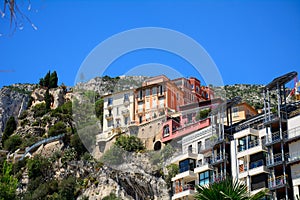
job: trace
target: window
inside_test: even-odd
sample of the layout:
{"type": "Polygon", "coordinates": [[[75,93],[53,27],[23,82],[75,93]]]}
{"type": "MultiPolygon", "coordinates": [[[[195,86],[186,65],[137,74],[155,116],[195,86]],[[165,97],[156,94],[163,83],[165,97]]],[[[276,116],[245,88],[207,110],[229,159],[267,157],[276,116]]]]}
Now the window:
{"type": "Polygon", "coordinates": [[[198,145],[198,154],[200,154],[201,149],[202,145],[202,141],[199,141],[197,147],[198,145]]]}
{"type": "Polygon", "coordinates": [[[194,84],[191,84],[191,89],[194,89],[194,84]]]}
{"type": "Polygon", "coordinates": [[[146,96],[150,96],[150,89],[146,89],[146,96]]]}
{"type": "Polygon", "coordinates": [[[162,95],[163,93],[163,86],[161,84],[159,87],[159,94],[162,95]]]}
{"type": "Polygon", "coordinates": [[[179,164],[179,169],[180,173],[191,170],[191,171],[194,170],[196,163],[194,159],[185,159],[187,160],[180,161],[179,164]]]}
{"type": "Polygon", "coordinates": [[[188,148],[188,152],[192,153],[192,149],[193,149],[191,144],[190,146],[189,144],[188,148]]]}
{"type": "Polygon", "coordinates": [[[108,127],[114,126],[113,125],[113,121],[111,120],[109,121],[108,122],[108,127]]]}
{"type": "Polygon", "coordinates": [[[143,94],[142,90],[139,90],[139,99],[142,99],[143,98],[143,94]]]}
{"type": "Polygon", "coordinates": [[[169,125],[167,125],[164,127],[163,136],[164,137],[166,137],[170,135],[169,132],[169,125]]]}
{"type": "Polygon", "coordinates": [[[232,116],[234,117],[238,117],[239,115],[238,111],[239,113],[239,111],[238,107],[233,107],[232,110],[232,116]]]}
{"type": "Polygon", "coordinates": [[[240,138],[238,141],[238,151],[240,152],[246,150],[246,137],[242,137],[244,138],[240,138]]]}
{"type": "Polygon", "coordinates": [[[150,102],[148,98],[146,101],[145,107],[147,108],[145,109],[150,109],[150,102]]]}
{"type": "Polygon", "coordinates": [[[211,175],[212,177],[212,172],[210,171],[206,171],[202,173],[200,173],[199,178],[199,185],[203,185],[208,184],[210,183],[211,175]]]}
{"type": "Polygon", "coordinates": [[[139,116],[139,123],[142,123],[143,121],[143,120],[142,116],[139,116]]]}
{"type": "Polygon", "coordinates": [[[129,101],[129,94],[124,94],[124,101],[129,101]]]}
{"type": "Polygon", "coordinates": [[[117,107],[116,110],[117,115],[119,115],[119,107],[117,107]]]}
{"type": "Polygon", "coordinates": [[[129,117],[124,117],[124,124],[127,125],[128,125],[129,119],[129,117]]]}
{"type": "Polygon", "coordinates": [[[200,87],[196,86],[196,92],[199,92],[199,88],[200,87]]]}
{"type": "Polygon", "coordinates": [[[147,112],[145,116],[147,121],[150,120],[150,114],[148,113],[147,112]]]}
{"type": "Polygon", "coordinates": [[[153,87],[152,90],[152,95],[156,95],[157,93],[157,87],[153,87]]]}
{"type": "Polygon", "coordinates": [[[108,98],[108,107],[110,104],[111,106],[113,102],[113,98],[108,98]]]}

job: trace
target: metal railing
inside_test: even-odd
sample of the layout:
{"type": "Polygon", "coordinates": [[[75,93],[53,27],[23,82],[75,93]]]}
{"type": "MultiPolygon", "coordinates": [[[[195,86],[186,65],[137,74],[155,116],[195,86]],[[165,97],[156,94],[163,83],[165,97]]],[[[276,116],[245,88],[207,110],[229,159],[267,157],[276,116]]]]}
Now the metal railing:
{"type": "Polygon", "coordinates": [[[275,142],[279,142],[281,138],[280,137],[280,132],[278,131],[279,132],[272,133],[272,134],[267,136],[266,139],[266,144],[275,143],[275,142]]]}
{"type": "Polygon", "coordinates": [[[222,152],[221,154],[217,154],[213,156],[212,157],[211,164],[214,164],[222,161],[226,159],[227,157],[227,153],[225,153],[225,156],[222,152]]]}
{"type": "Polygon", "coordinates": [[[295,138],[299,136],[300,136],[300,126],[299,126],[297,127],[296,127],[292,129],[290,129],[284,133],[284,138],[287,140],[295,138]]]}
{"type": "Polygon", "coordinates": [[[65,134],[60,134],[62,135],[55,136],[39,141],[28,148],[26,150],[23,155],[20,159],[21,160],[23,160],[25,158],[26,154],[30,152],[32,150],[38,147],[43,144],[52,142],[60,139],[64,137],[65,134]]]}
{"type": "Polygon", "coordinates": [[[295,151],[297,152],[286,153],[285,156],[288,162],[292,162],[295,161],[300,160],[300,151],[295,151]]]}
{"type": "Polygon", "coordinates": [[[244,145],[238,146],[238,152],[241,152],[247,150],[251,148],[253,148],[260,145],[261,141],[260,143],[260,139],[255,140],[249,141],[248,146],[247,148],[247,145],[244,145]]]}
{"type": "Polygon", "coordinates": [[[267,165],[268,166],[276,165],[282,163],[283,159],[282,161],[282,154],[280,153],[273,155],[273,157],[269,157],[267,165]]]}
{"type": "Polygon", "coordinates": [[[268,180],[269,184],[269,189],[273,189],[277,187],[280,187],[286,185],[286,182],[288,177],[289,176],[285,175],[286,176],[282,175],[274,178],[272,178],[268,180]]]}

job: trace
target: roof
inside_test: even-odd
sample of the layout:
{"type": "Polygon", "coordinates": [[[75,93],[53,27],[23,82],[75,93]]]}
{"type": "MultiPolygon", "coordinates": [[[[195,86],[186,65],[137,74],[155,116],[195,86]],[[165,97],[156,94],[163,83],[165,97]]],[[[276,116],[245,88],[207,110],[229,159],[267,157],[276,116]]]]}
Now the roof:
{"type": "Polygon", "coordinates": [[[297,72],[293,71],[281,76],[274,79],[273,80],[273,81],[266,85],[264,89],[267,90],[271,90],[276,88],[278,83],[279,86],[280,84],[280,86],[285,84],[290,81],[297,76],[297,72]]]}

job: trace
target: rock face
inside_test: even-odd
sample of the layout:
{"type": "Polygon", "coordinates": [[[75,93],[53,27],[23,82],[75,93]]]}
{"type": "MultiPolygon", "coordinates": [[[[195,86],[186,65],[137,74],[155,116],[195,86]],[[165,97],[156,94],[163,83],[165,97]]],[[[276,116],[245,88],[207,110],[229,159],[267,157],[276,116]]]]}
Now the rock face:
{"type": "Polygon", "coordinates": [[[135,153],[126,160],[126,162],[119,166],[111,167],[104,166],[96,175],[96,179],[97,185],[91,184],[82,194],[89,197],[89,199],[94,200],[101,199],[107,196],[111,193],[115,193],[118,197],[122,199],[147,200],[166,200],[170,199],[169,191],[167,187],[166,182],[161,177],[156,175],[157,173],[154,167],[150,164],[148,156],[140,153],[136,154],[135,153]]]}
{"type": "Polygon", "coordinates": [[[14,116],[16,120],[17,120],[20,115],[27,107],[31,91],[33,90],[33,86],[31,85],[11,85],[13,86],[3,87],[0,91],[0,137],[1,135],[4,130],[6,122],[10,116],[14,116]]]}
{"type": "MultiPolygon", "coordinates": [[[[54,88],[49,90],[49,92],[52,97],[53,103],[52,101],[51,108],[52,109],[54,109],[60,106],[65,103],[65,93],[63,89],[59,87],[58,88],[54,88]]],[[[46,89],[44,88],[37,88],[32,92],[31,96],[33,100],[32,105],[33,106],[40,103],[45,102],[44,99],[46,91],[46,89]]]]}

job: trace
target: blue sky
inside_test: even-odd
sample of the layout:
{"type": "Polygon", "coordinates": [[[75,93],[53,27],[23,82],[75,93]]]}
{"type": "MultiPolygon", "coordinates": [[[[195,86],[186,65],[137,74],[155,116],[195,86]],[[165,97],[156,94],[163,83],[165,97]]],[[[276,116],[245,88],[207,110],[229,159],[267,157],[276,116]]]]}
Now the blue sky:
{"type": "MultiPolygon", "coordinates": [[[[73,86],[77,72],[85,58],[98,44],[115,34],[131,29],[143,27],[161,27],[171,29],[182,33],[194,39],[206,50],[217,66],[225,84],[246,83],[266,84],[276,77],[291,71],[300,72],[300,1],[158,1],[107,1],[89,1],[37,0],[32,2],[31,10],[27,12],[25,6],[21,7],[24,12],[39,29],[34,31],[29,23],[25,23],[23,30],[18,30],[12,35],[7,35],[9,26],[8,19],[0,19],[0,48],[1,56],[0,69],[0,87],[14,83],[37,83],[40,77],[44,76],[48,70],[57,70],[59,77],[59,82],[73,86]],[[10,70],[5,73],[1,70],[10,70]]],[[[195,71],[189,62],[171,53],[153,49],[146,49],[132,52],[122,56],[110,65],[104,73],[113,76],[122,75],[137,66],[143,66],[149,63],[156,63],[173,68],[178,71],[184,76],[195,76],[195,71]]],[[[147,73],[164,73],[164,70],[148,70],[147,73]]]]}

